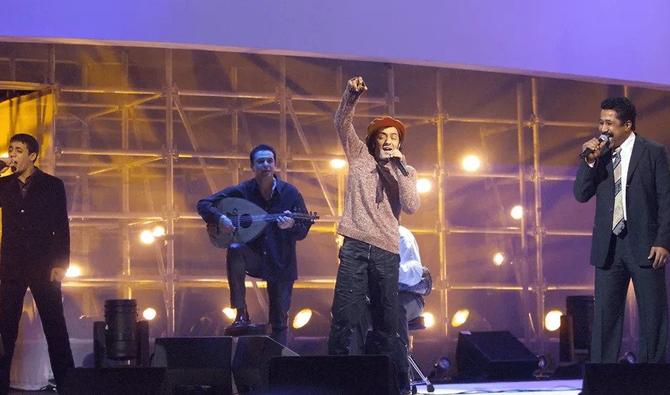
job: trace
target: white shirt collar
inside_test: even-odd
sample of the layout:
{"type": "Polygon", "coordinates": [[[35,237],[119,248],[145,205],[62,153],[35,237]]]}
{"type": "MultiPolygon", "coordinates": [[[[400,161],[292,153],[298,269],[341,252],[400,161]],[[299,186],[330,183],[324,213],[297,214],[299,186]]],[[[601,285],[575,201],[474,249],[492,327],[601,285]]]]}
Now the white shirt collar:
{"type": "Polygon", "coordinates": [[[633,131],[628,137],[620,146],[622,154],[622,156],[624,152],[628,153],[632,152],[632,151],[634,144],[636,135],[633,131]]]}

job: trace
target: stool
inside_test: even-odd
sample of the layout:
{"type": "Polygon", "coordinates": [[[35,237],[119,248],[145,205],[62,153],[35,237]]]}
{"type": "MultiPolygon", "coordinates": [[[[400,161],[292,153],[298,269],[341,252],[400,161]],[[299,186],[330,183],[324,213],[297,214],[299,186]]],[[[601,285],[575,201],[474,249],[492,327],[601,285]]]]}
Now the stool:
{"type": "MultiPolygon", "coordinates": [[[[434,392],[434,386],[424,374],[420,369],[413,359],[408,351],[408,360],[410,367],[410,382],[412,394],[417,394],[417,384],[426,384],[428,392],[434,392]]],[[[426,329],[423,316],[420,316],[408,321],[408,330],[410,331],[421,330],[426,329]]]]}

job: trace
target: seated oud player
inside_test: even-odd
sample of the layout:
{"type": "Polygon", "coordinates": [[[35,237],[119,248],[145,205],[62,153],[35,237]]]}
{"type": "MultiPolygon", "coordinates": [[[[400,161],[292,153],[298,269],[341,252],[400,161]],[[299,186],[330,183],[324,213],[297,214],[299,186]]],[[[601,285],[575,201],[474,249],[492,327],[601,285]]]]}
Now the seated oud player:
{"type": "MultiPolygon", "coordinates": [[[[269,301],[269,321],[272,328],[271,338],[285,345],[287,341],[288,315],[294,282],[297,278],[296,241],[306,238],[312,221],[297,221],[287,215],[280,215],[274,222],[265,227],[259,236],[245,244],[231,244],[227,251],[227,274],[230,290],[231,307],[238,310],[232,327],[242,327],[250,325],[250,319],[245,299],[245,274],[267,281],[267,290],[269,301]]],[[[303,197],[295,186],[281,180],[275,173],[277,169],[277,160],[275,150],[269,145],[261,144],[252,149],[249,156],[254,177],[239,184],[227,188],[199,201],[197,205],[198,212],[207,224],[217,226],[220,232],[231,234],[236,230],[233,222],[216,205],[223,199],[233,197],[248,200],[271,214],[278,214],[294,212],[307,212],[303,197]]]]}

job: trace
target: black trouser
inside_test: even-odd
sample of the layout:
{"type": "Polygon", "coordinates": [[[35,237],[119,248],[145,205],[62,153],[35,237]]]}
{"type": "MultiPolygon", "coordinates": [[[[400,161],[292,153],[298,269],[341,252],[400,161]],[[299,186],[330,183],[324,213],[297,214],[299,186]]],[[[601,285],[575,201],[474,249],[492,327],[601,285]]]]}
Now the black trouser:
{"type": "MultiPolygon", "coordinates": [[[[236,248],[229,248],[227,258],[227,277],[229,282],[231,307],[237,309],[246,308],[246,295],[245,278],[247,273],[261,273],[260,267],[263,263],[261,256],[246,246],[240,246],[236,248]]],[[[272,330],[271,337],[282,344],[287,345],[288,325],[288,313],[290,308],[292,291],[294,282],[293,280],[266,278],[269,303],[269,320],[272,330]]]]}
{"type": "Polygon", "coordinates": [[[657,269],[647,266],[649,262],[633,262],[630,258],[630,237],[612,237],[607,267],[595,269],[595,300],[593,329],[591,347],[591,363],[617,363],[622,338],[626,295],[629,283],[632,278],[639,312],[639,330],[640,334],[637,361],[641,363],[661,363],[665,361],[666,346],[668,333],[668,309],[665,278],[665,269],[657,269]]]}
{"type": "Polygon", "coordinates": [[[332,318],[328,346],[330,354],[337,355],[362,354],[364,350],[365,330],[360,322],[364,322],[369,307],[371,315],[374,337],[378,343],[374,348],[391,357],[398,373],[398,385],[402,388],[408,387],[407,366],[407,349],[398,336],[398,287],[399,255],[351,238],[346,238],[339,252],[340,265],[338,269],[332,309],[332,318]],[[367,305],[366,295],[370,300],[370,306],[367,305]]]}
{"type": "Polygon", "coordinates": [[[58,388],[62,390],[67,370],[74,366],[63,310],[61,288],[61,284],[56,282],[21,280],[5,280],[0,283],[0,333],[2,337],[5,353],[0,359],[0,394],[6,394],[9,388],[10,370],[13,354],[18,333],[19,323],[23,309],[23,301],[26,290],[29,286],[38,309],[47,343],[51,366],[58,388]]]}

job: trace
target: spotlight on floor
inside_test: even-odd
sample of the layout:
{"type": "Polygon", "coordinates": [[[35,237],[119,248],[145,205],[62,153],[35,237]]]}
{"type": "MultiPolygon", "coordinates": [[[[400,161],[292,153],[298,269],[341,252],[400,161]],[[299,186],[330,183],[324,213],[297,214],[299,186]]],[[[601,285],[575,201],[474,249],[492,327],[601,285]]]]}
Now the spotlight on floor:
{"type": "Polygon", "coordinates": [[[157,314],[157,312],[154,308],[148,307],[150,308],[147,308],[143,311],[142,315],[144,319],[150,321],[156,318],[157,314]]]}
{"type": "Polygon", "coordinates": [[[308,308],[302,308],[296,315],[293,320],[292,325],[293,329],[299,329],[303,327],[308,324],[312,317],[313,313],[312,309],[308,308]]]}
{"type": "Polygon", "coordinates": [[[422,316],[424,320],[424,324],[426,328],[430,328],[434,326],[436,321],[434,316],[432,313],[428,312],[424,312],[422,315],[422,316]]]}
{"type": "Polygon", "coordinates": [[[234,309],[230,307],[224,307],[226,308],[222,309],[223,314],[229,319],[232,320],[234,320],[236,316],[236,309],[234,309]]]}
{"type": "Polygon", "coordinates": [[[544,322],[545,324],[545,328],[549,331],[555,331],[559,329],[561,324],[561,316],[564,314],[559,310],[551,310],[546,314],[544,322]]]}
{"type": "Polygon", "coordinates": [[[628,351],[619,359],[619,363],[630,364],[635,364],[637,361],[636,355],[632,352],[628,351]]]}
{"type": "Polygon", "coordinates": [[[80,266],[76,264],[72,263],[71,263],[66,271],[65,277],[70,278],[76,278],[82,275],[82,270],[80,266]]]}
{"type": "Polygon", "coordinates": [[[450,360],[446,356],[441,357],[434,363],[433,368],[429,374],[428,373],[428,377],[433,383],[440,382],[447,382],[451,380],[448,374],[448,372],[452,365],[450,360]]]}
{"type": "Polygon", "coordinates": [[[451,322],[452,327],[458,327],[466,323],[469,317],[470,313],[471,312],[467,309],[461,309],[456,312],[452,317],[451,322]]]}

